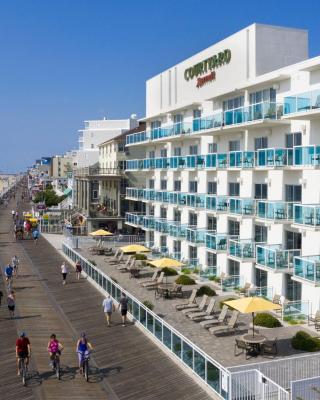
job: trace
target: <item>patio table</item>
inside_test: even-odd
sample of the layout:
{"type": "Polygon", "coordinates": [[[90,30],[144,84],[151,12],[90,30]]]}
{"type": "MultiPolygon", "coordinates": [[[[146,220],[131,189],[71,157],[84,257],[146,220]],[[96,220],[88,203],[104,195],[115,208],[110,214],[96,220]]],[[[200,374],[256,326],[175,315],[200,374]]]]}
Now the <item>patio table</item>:
{"type": "Polygon", "coordinates": [[[170,290],[172,290],[174,286],[174,284],[172,283],[163,283],[158,285],[158,290],[162,297],[166,299],[170,298],[170,290]]]}
{"type": "Polygon", "coordinates": [[[249,344],[250,348],[251,348],[250,355],[255,357],[260,354],[261,349],[261,345],[266,341],[266,337],[260,334],[253,335],[252,333],[248,333],[242,336],[242,340],[248,344],[249,344]]]}

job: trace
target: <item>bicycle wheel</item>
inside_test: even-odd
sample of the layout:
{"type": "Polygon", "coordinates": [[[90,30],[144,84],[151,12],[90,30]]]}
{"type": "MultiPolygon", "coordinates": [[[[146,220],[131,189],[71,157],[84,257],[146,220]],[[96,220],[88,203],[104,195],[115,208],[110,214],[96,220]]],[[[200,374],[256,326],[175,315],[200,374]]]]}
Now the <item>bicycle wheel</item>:
{"type": "Polygon", "coordinates": [[[84,363],[84,373],[85,379],[88,383],[89,379],[89,367],[88,360],[85,360],[84,363]]]}
{"type": "Polygon", "coordinates": [[[60,363],[59,359],[56,359],[55,364],[56,372],[56,376],[59,381],[60,379],[60,371],[61,373],[60,368],[60,363]]]}
{"type": "Polygon", "coordinates": [[[22,379],[23,386],[26,386],[26,372],[25,361],[24,359],[20,359],[20,372],[22,379]]]}

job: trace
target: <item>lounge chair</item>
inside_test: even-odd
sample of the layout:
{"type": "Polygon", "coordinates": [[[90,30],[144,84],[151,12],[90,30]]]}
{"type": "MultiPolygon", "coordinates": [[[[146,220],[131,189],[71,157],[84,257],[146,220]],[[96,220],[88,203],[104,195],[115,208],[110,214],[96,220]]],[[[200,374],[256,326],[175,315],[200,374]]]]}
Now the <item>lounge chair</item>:
{"type": "Polygon", "coordinates": [[[189,299],[187,303],[182,303],[175,306],[176,310],[180,310],[179,311],[184,309],[191,308],[195,307],[196,301],[196,299],[197,289],[193,289],[189,299]]]}
{"type": "Polygon", "coordinates": [[[110,264],[115,264],[122,263],[122,262],[124,255],[122,252],[119,256],[114,259],[110,260],[110,264]]]}
{"type": "Polygon", "coordinates": [[[142,285],[146,283],[152,283],[156,282],[158,274],[158,271],[155,271],[152,276],[151,278],[145,279],[139,282],[140,285],[142,285]]]}
{"type": "Polygon", "coordinates": [[[118,248],[115,253],[111,260],[106,260],[109,261],[114,261],[119,257],[120,253],[120,249],[118,248]]]}
{"type": "Polygon", "coordinates": [[[237,356],[244,353],[245,351],[245,355],[246,359],[250,358],[247,356],[250,354],[251,348],[250,344],[249,344],[242,340],[236,338],[235,341],[234,355],[237,356]],[[237,349],[242,350],[241,352],[237,352],[237,349]]]}
{"type": "Polygon", "coordinates": [[[275,339],[268,340],[264,342],[261,346],[261,352],[262,356],[266,355],[267,354],[271,355],[274,357],[276,356],[278,352],[277,345],[277,338],[273,338],[275,339]]]}
{"type": "Polygon", "coordinates": [[[204,317],[208,316],[212,316],[212,315],[214,311],[214,307],[216,302],[216,298],[212,298],[209,303],[206,311],[202,312],[194,312],[186,315],[192,320],[195,321],[200,321],[204,317]]]}
{"type": "Polygon", "coordinates": [[[308,318],[308,325],[310,325],[310,322],[316,324],[314,325],[319,324],[320,324],[320,310],[317,310],[315,314],[313,315],[309,315],[308,318]]]}
{"type": "Polygon", "coordinates": [[[224,323],[227,317],[228,311],[228,307],[227,305],[223,305],[223,307],[218,317],[218,318],[213,317],[207,318],[205,318],[205,320],[201,322],[200,323],[200,324],[202,327],[207,329],[213,326],[219,325],[224,323]]]}
{"type": "Polygon", "coordinates": [[[279,305],[281,304],[280,300],[281,296],[276,294],[273,296],[273,298],[272,302],[275,304],[279,304],[279,305]]]}
{"type": "Polygon", "coordinates": [[[159,276],[155,282],[150,283],[146,283],[142,285],[145,288],[149,289],[153,289],[157,287],[159,283],[160,285],[163,281],[164,276],[164,272],[161,272],[159,276]]]}
{"type": "Polygon", "coordinates": [[[208,297],[207,295],[204,295],[201,302],[200,302],[199,306],[196,306],[192,308],[186,309],[181,310],[183,314],[187,315],[189,313],[197,312],[201,312],[205,309],[208,297]]]}
{"type": "Polygon", "coordinates": [[[135,259],[128,259],[124,265],[120,265],[120,266],[116,268],[121,272],[126,272],[130,270],[130,268],[133,268],[135,263],[135,259]]]}
{"type": "Polygon", "coordinates": [[[181,296],[182,298],[183,294],[182,289],[182,285],[180,285],[174,284],[174,285],[173,289],[169,289],[168,293],[169,297],[176,297],[181,296]]]}
{"type": "Polygon", "coordinates": [[[234,310],[227,324],[223,327],[218,328],[214,327],[209,328],[209,332],[212,334],[216,334],[218,333],[234,331],[235,333],[237,326],[237,322],[240,312],[236,310],[234,310]]]}

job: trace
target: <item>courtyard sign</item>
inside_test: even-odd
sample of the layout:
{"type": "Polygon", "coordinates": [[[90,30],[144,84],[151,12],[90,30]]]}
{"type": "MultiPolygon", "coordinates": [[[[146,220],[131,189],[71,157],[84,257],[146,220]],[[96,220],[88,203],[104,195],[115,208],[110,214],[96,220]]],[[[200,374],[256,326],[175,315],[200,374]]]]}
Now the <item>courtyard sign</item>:
{"type": "Polygon", "coordinates": [[[192,80],[195,76],[197,79],[197,87],[199,88],[203,86],[207,82],[215,80],[215,69],[221,66],[229,63],[231,59],[231,50],[226,48],[223,52],[219,52],[218,54],[213,56],[186,69],[184,73],[184,77],[186,81],[192,80]],[[210,73],[202,77],[197,76],[205,74],[208,72],[210,73]]]}

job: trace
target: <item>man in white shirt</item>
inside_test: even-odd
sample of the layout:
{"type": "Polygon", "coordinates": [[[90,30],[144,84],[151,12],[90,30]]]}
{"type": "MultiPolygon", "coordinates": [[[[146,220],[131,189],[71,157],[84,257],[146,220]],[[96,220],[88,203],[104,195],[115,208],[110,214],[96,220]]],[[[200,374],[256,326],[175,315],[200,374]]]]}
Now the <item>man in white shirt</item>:
{"type": "Polygon", "coordinates": [[[115,307],[112,299],[110,295],[107,295],[102,304],[103,308],[107,321],[108,327],[110,327],[111,323],[111,317],[112,313],[115,309],[115,307]]]}
{"type": "Polygon", "coordinates": [[[62,262],[64,263],[61,266],[61,271],[63,280],[62,282],[64,286],[66,284],[66,280],[68,272],[68,268],[67,267],[66,262],[62,262]]]}

